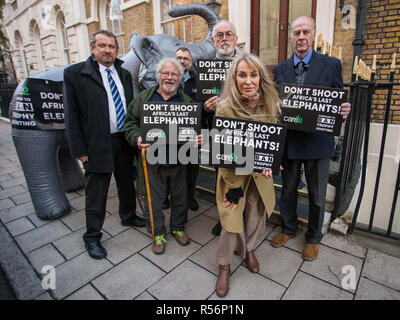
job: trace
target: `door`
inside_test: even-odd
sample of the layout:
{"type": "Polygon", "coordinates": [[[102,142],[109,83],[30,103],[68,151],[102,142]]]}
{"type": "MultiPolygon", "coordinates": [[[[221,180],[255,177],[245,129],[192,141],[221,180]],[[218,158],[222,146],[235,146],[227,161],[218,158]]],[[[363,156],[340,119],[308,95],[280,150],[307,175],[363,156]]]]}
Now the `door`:
{"type": "Polygon", "coordinates": [[[272,74],[272,70],[274,66],[290,57],[292,53],[289,36],[290,26],[290,21],[301,15],[312,16],[315,20],[317,0],[252,0],[251,7],[251,52],[259,56],[267,67],[270,74],[272,74]]]}

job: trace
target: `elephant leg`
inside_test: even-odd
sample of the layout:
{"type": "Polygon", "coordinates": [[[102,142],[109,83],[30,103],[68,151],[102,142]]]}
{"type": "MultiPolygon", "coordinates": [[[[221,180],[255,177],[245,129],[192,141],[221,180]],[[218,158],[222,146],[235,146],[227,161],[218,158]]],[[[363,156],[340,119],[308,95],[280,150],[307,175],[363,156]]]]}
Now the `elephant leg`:
{"type": "Polygon", "coordinates": [[[50,131],[30,130],[16,129],[12,128],[12,135],[14,143],[25,177],[35,211],[38,217],[45,220],[58,218],[66,214],[70,211],[70,206],[63,190],[58,171],[56,156],[57,150],[59,146],[59,139],[60,131],[50,131]]]}
{"type": "Polygon", "coordinates": [[[72,192],[84,188],[84,180],[82,172],[77,160],[73,158],[69,149],[65,136],[64,135],[60,138],[62,139],[61,144],[57,152],[58,165],[61,183],[63,187],[64,192],[72,192]]]}

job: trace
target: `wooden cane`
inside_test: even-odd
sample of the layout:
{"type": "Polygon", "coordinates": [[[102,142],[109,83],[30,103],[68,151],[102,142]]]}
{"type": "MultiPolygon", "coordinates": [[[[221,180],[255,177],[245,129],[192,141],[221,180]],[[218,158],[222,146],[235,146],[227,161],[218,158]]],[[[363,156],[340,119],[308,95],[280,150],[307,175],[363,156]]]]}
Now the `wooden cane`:
{"type": "Polygon", "coordinates": [[[149,184],[148,174],[146,156],[145,149],[142,149],[141,152],[142,161],[144,173],[146,189],[147,196],[149,209],[150,219],[152,233],[153,241],[153,243],[155,239],[154,230],[154,224],[152,207],[150,191],[149,184]]]}

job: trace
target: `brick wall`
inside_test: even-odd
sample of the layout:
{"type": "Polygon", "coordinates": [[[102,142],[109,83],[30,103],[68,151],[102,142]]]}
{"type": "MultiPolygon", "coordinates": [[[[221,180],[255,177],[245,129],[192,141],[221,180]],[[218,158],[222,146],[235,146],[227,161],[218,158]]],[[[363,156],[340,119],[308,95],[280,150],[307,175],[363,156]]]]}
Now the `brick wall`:
{"type": "MultiPolygon", "coordinates": [[[[389,65],[391,64],[393,53],[397,52],[397,66],[399,66],[400,60],[400,0],[383,0],[381,1],[370,1],[367,15],[364,35],[365,45],[362,51],[362,58],[368,65],[372,64],[373,55],[377,55],[377,71],[376,76],[377,82],[388,82],[390,72],[389,65]]],[[[383,122],[385,112],[386,100],[387,96],[385,91],[380,90],[373,96],[373,102],[371,120],[374,122],[383,122]]],[[[391,107],[389,115],[389,122],[393,124],[400,124],[400,86],[395,86],[392,96],[391,107]]],[[[400,78],[399,69],[397,69],[395,75],[395,82],[400,83],[400,78]]]]}
{"type": "MultiPolygon", "coordinates": [[[[361,58],[368,66],[372,66],[373,56],[377,55],[377,67],[376,79],[379,84],[388,81],[390,72],[389,65],[391,64],[393,53],[397,52],[397,66],[400,62],[400,0],[388,0],[374,1],[372,0],[368,2],[363,38],[366,44],[362,47],[361,58]]],[[[355,29],[344,29],[342,25],[342,14],[339,7],[339,1],[337,1],[334,42],[334,46],[342,46],[343,50],[342,62],[343,72],[343,79],[345,83],[351,81],[354,48],[352,44],[355,33],[355,29]]],[[[383,122],[385,114],[386,99],[387,95],[385,91],[380,90],[373,96],[371,120],[374,122],[383,122]]],[[[392,94],[391,109],[389,115],[389,122],[393,124],[400,124],[400,86],[396,86],[392,94]]],[[[346,0],[344,5],[353,5],[357,14],[357,5],[358,1],[352,0],[346,0]]],[[[400,76],[398,68],[395,75],[395,82],[400,82],[400,76]]]]}

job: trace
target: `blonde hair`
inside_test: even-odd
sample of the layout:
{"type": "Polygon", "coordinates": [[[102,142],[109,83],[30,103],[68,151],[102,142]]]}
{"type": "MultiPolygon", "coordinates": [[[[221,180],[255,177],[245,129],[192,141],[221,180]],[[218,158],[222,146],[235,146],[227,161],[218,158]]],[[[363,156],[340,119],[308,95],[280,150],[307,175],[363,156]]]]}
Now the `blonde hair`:
{"type": "Polygon", "coordinates": [[[276,105],[280,102],[278,94],[271,79],[270,79],[266,70],[263,64],[259,58],[252,54],[246,53],[234,59],[225,81],[220,103],[217,106],[217,113],[225,113],[224,111],[228,109],[233,110],[238,117],[249,120],[275,122],[277,110],[276,105]],[[257,107],[257,114],[253,114],[245,107],[242,96],[238,89],[236,78],[238,65],[242,61],[247,62],[251,69],[258,71],[260,79],[258,94],[259,92],[259,99],[257,107]]]}

